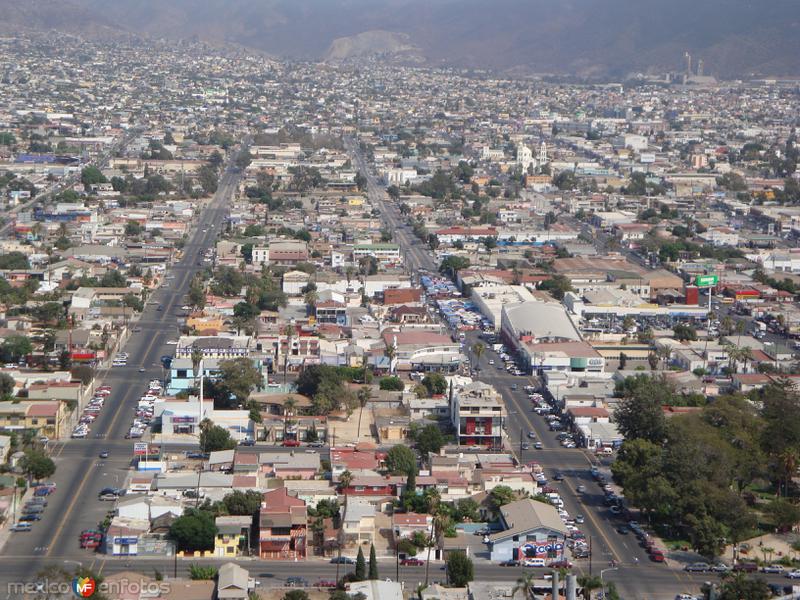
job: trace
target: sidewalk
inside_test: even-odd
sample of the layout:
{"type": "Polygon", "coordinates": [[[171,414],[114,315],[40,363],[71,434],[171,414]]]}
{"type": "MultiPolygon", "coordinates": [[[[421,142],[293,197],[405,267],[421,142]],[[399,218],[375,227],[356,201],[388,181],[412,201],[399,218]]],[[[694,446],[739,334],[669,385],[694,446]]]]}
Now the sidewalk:
{"type": "MultiPolygon", "coordinates": [[[[9,515],[9,519],[0,526],[0,553],[4,548],[10,537],[17,534],[9,529],[16,521],[14,517],[14,512],[16,512],[17,519],[21,514],[21,510],[25,503],[26,502],[33,497],[33,488],[29,488],[20,496],[18,496],[16,503],[16,511],[12,510],[9,515]]],[[[24,536],[24,533],[19,534],[24,536]]]]}

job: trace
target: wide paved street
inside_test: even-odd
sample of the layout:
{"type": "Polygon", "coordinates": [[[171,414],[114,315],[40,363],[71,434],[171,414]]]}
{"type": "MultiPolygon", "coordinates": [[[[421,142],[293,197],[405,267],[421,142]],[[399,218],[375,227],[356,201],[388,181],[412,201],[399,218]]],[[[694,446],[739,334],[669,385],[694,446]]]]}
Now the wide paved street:
{"type": "Polygon", "coordinates": [[[184,296],[205,250],[213,244],[227,212],[226,202],[233,192],[239,175],[230,170],[221,177],[217,193],[199,217],[195,230],[185,246],[183,258],[172,266],[170,274],[174,276],[152,295],[136,327],[141,329],[131,335],[124,347],[129,356],[126,367],[113,367],[102,382],[112,386],[112,393],[95,423],[88,438],[56,444],[52,451],[58,469],[53,479],[58,485],[57,491],[48,498],[49,504],[40,522],[35,523],[31,532],[13,534],[4,549],[0,563],[0,584],[18,577],[20,573],[33,574],[49,562],[62,562],[66,559],[90,562],[95,556],[89,551],[79,549],[78,536],[83,529],[96,528],[113,504],[97,500],[98,493],[103,487],[122,485],[131,464],[133,440],[124,439],[133,418],[135,405],[151,379],[163,377],[160,356],[172,352],[173,348],[165,343],[179,335],[176,314],[185,302],[184,296]],[[110,451],[109,459],[101,460],[98,455],[105,450],[110,451]]]}

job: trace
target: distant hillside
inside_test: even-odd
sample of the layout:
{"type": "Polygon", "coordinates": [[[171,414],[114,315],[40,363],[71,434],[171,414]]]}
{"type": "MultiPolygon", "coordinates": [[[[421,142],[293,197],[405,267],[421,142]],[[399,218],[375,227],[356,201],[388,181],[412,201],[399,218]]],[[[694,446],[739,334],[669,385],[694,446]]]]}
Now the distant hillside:
{"type": "Polygon", "coordinates": [[[22,27],[63,30],[91,35],[128,31],[158,37],[196,37],[213,42],[231,42],[262,50],[274,55],[310,59],[394,53],[397,48],[416,47],[429,63],[557,73],[618,76],[637,71],[681,70],[683,53],[688,50],[705,61],[707,72],[725,77],[755,74],[800,75],[800,11],[796,0],[507,0],[271,0],[0,0],[0,30],[13,31],[22,27]]]}
{"type": "Polygon", "coordinates": [[[415,45],[409,44],[409,35],[379,30],[365,32],[352,36],[338,38],[333,41],[323,57],[327,61],[338,61],[380,55],[397,58],[416,54],[419,50],[415,45]]]}

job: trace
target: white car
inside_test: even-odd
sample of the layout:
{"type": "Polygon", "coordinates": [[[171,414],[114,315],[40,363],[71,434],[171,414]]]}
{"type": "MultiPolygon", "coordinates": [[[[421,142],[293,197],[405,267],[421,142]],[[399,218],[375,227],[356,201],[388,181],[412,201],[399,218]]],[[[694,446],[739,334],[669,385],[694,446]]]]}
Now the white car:
{"type": "Polygon", "coordinates": [[[490,359],[488,362],[488,364],[492,365],[496,364],[495,363],[494,359],[490,359]]]}
{"type": "Polygon", "coordinates": [[[168,345],[176,345],[178,344],[178,340],[169,340],[165,343],[168,345]]]}

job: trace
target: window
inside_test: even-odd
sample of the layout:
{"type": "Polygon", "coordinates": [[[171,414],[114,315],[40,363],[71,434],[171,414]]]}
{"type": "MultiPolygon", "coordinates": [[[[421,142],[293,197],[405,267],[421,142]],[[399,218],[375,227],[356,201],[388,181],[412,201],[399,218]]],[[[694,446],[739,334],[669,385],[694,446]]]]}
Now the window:
{"type": "Polygon", "coordinates": [[[176,376],[178,378],[187,378],[187,370],[185,369],[179,369],[178,371],[177,369],[176,376]]]}

